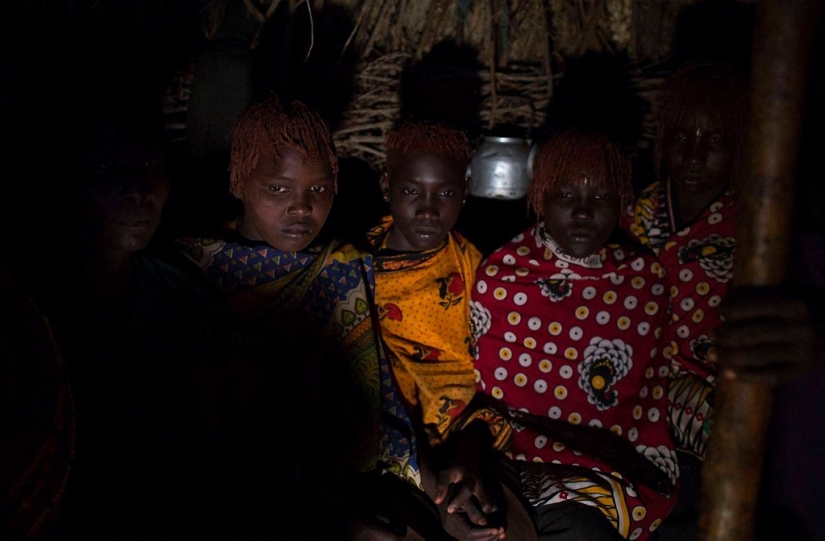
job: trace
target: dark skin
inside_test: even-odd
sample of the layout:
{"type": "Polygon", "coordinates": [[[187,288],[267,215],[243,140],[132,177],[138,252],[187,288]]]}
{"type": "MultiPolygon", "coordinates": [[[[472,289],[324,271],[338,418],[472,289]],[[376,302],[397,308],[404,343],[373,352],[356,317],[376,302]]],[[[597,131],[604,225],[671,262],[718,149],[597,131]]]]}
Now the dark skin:
{"type": "MultiPolygon", "coordinates": [[[[408,252],[419,252],[437,248],[443,244],[456,222],[471,187],[465,175],[467,164],[440,154],[429,152],[402,153],[392,150],[388,158],[388,170],[381,181],[380,186],[385,199],[389,201],[394,223],[389,235],[387,247],[393,250],[408,252]]],[[[504,538],[504,527],[486,527],[488,523],[487,515],[497,509],[480,478],[467,465],[451,465],[436,472],[426,464],[422,464],[422,474],[426,491],[440,508],[445,530],[459,540],[495,540],[504,538]]]]}
{"type": "Polygon", "coordinates": [[[542,213],[545,223],[545,229],[566,255],[578,258],[586,257],[598,252],[607,241],[619,222],[620,204],[619,194],[615,188],[607,186],[595,187],[586,179],[580,182],[562,181],[556,183],[545,196],[542,213]]]}
{"type": "Polygon", "coordinates": [[[537,539],[532,519],[519,498],[491,472],[497,468],[487,460],[499,460],[492,450],[488,428],[483,422],[475,422],[454,435],[453,442],[456,446],[455,460],[440,470],[435,481],[424,476],[425,486],[434,482],[435,491],[428,491],[440,508],[446,531],[458,539],[470,541],[515,539],[521,541],[537,539]],[[459,527],[469,522],[473,527],[459,527]]]}
{"type": "Polygon", "coordinates": [[[244,213],[239,226],[240,233],[249,240],[265,242],[277,249],[287,252],[301,251],[310,245],[317,236],[329,214],[335,194],[335,180],[331,166],[326,156],[312,157],[297,149],[281,146],[276,149],[270,145],[265,145],[255,168],[239,187],[233,190],[233,195],[243,201],[244,213]]]}
{"type": "MultiPolygon", "coordinates": [[[[529,514],[519,499],[504,486],[482,473],[485,469],[478,451],[488,447],[484,442],[486,428],[482,426],[473,426],[459,434],[458,453],[461,461],[439,471],[433,500],[438,504],[447,506],[447,514],[464,514],[473,524],[484,525],[490,516],[501,509],[506,513],[506,528],[502,527],[498,532],[490,532],[491,537],[465,537],[465,539],[536,539],[536,533],[529,514]]],[[[620,197],[615,187],[594,187],[588,180],[580,182],[559,182],[545,195],[543,213],[546,230],[566,254],[581,258],[598,253],[619,223],[620,197]]]]}
{"type": "Polygon", "coordinates": [[[388,249],[409,252],[420,252],[436,248],[442,244],[455,224],[470,188],[469,180],[465,177],[466,164],[445,156],[429,152],[402,153],[392,150],[388,158],[389,169],[381,181],[381,190],[389,204],[394,224],[389,234],[388,249]]]}
{"type": "Polygon", "coordinates": [[[162,149],[158,146],[144,146],[133,144],[125,144],[115,150],[98,157],[95,178],[84,188],[87,240],[89,248],[82,272],[95,297],[101,300],[112,300],[127,294],[131,288],[132,272],[131,262],[134,254],[147,246],[160,223],[162,210],[169,193],[169,187],[164,170],[162,149]]]}
{"type": "Polygon", "coordinates": [[[717,351],[711,350],[712,360],[719,360],[721,377],[765,384],[772,386],[779,385],[825,365],[825,328],[822,317],[823,292],[818,290],[802,291],[779,286],[762,288],[750,288],[733,291],[724,302],[721,309],[725,322],[713,332],[717,351]]]}
{"type": "MultiPolygon", "coordinates": [[[[720,372],[723,377],[772,385],[779,385],[823,365],[822,323],[816,317],[817,308],[811,302],[822,294],[806,294],[780,287],[733,291],[723,303],[721,311],[725,321],[714,333],[715,349],[710,352],[711,359],[720,361],[720,372]]],[[[687,110],[675,125],[666,129],[662,143],[662,164],[672,188],[678,224],[683,225],[691,222],[727,189],[733,172],[735,153],[732,138],[721,130],[716,119],[706,111],[687,110]]]]}
{"type": "Polygon", "coordinates": [[[673,191],[678,224],[682,225],[690,223],[697,218],[700,213],[723,193],[728,186],[732,176],[735,153],[732,139],[723,133],[717,121],[705,111],[686,110],[675,124],[666,128],[662,141],[662,166],[673,191]]]}

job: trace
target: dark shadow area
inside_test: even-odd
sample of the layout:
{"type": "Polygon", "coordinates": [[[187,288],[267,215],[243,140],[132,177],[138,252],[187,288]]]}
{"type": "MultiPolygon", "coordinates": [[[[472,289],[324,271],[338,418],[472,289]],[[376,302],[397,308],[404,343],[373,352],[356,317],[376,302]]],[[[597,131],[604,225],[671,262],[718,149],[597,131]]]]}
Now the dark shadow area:
{"type": "Polygon", "coordinates": [[[322,9],[313,11],[310,18],[305,3],[301,3],[291,14],[287,2],[282,2],[278,9],[263,29],[253,62],[251,71],[252,97],[255,102],[265,99],[273,91],[284,101],[300,100],[317,111],[327,122],[331,131],[335,131],[341,121],[343,112],[352,99],[356,56],[354,47],[342,52],[354,25],[349,12],[341,6],[326,3],[322,9]]]}
{"type": "Polygon", "coordinates": [[[642,134],[641,123],[647,105],[636,92],[629,70],[629,60],[625,56],[602,52],[589,52],[578,58],[565,59],[564,76],[557,84],[552,101],[547,112],[547,119],[539,131],[539,138],[543,139],[570,127],[595,131],[604,135],[618,144],[633,162],[633,189],[637,192],[654,180],[652,152],[637,147],[642,134]]]}
{"type": "Polygon", "coordinates": [[[240,205],[229,193],[229,133],[236,118],[248,105],[262,101],[274,92],[285,102],[300,100],[320,113],[333,131],[340,122],[343,112],[351,99],[355,57],[351,48],[346,54],[341,52],[353,26],[349,13],[339,6],[327,5],[322,10],[314,10],[310,19],[305,3],[291,13],[287,2],[282,3],[263,27],[241,2],[228,2],[212,39],[204,40],[195,58],[195,74],[188,108],[186,149],[178,173],[180,187],[170,198],[168,214],[172,229],[184,234],[207,234],[240,214],[240,205]]]}
{"type": "Polygon", "coordinates": [[[566,59],[563,77],[554,90],[554,96],[547,112],[547,120],[540,130],[544,136],[572,127],[599,132],[620,145],[625,152],[631,152],[639,139],[641,132],[640,124],[643,112],[643,103],[636,93],[628,69],[628,59],[623,56],[606,53],[589,52],[580,57],[566,59]]]}
{"type": "Polygon", "coordinates": [[[364,244],[366,232],[378,223],[383,216],[389,214],[389,205],[383,201],[379,184],[380,174],[365,161],[355,158],[339,158],[338,190],[334,203],[320,235],[322,240],[327,241],[337,238],[360,246],[364,244]]]}
{"type": "Polygon", "coordinates": [[[652,153],[640,152],[637,146],[641,136],[641,122],[647,105],[636,92],[629,70],[629,60],[625,56],[602,52],[589,52],[582,56],[565,60],[564,76],[556,86],[553,99],[548,109],[546,122],[539,130],[539,137],[543,138],[571,127],[599,132],[619,144],[633,161],[633,190],[638,191],[653,180],[652,167],[652,153]]]}
{"type": "Polygon", "coordinates": [[[456,229],[472,242],[485,256],[497,249],[523,230],[531,223],[535,221],[535,217],[528,207],[526,198],[514,200],[503,200],[469,196],[456,225],[456,229]]]}
{"type": "Polygon", "coordinates": [[[438,122],[466,131],[472,142],[479,133],[481,101],[478,50],[466,45],[460,45],[449,39],[436,44],[420,61],[408,67],[402,75],[400,92],[401,102],[401,117],[438,122]]]}
{"type": "Polygon", "coordinates": [[[670,62],[674,68],[688,62],[726,63],[731,65],[743,78],[750,74],[754,19],[754,4],[733,0],[702,0],[682,7],[677,21],[670,62]]]}

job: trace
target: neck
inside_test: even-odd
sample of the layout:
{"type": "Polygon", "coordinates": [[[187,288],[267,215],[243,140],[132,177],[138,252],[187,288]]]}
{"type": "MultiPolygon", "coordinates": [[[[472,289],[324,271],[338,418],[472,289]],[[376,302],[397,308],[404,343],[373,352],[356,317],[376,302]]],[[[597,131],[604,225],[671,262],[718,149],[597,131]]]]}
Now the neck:
{"type": "Polygon", "coordinates": [[[581,257],[571,256],[564,252],[558,244],[546,231],[543,222],[537,231],[540,240],[546,248],[550,249],[556,257],[579,266],[590,268],[601,268],[602,266],[600,251],[581,257]]]}
{"type": "Polygon", "coordinates": [[[677,220],[677,227],[679,228],[694,221],[701,215],[703,211],[721,196],[726,191],[727,187],[716,190],[704,192],[700,194],[686,194],[676,186],[672,191],[673,208],[675,212],[677,220]]]}
{"type": "Polygon", "coordinates": [[[81,274],[81,280],[87,293],[91,295],[93,299],[104,302],[112,302],[126,297],[132,288],[134,279],[132,265],[134,252],[125,251],[109,252],[88,259],[80,270],[81,274]]]}

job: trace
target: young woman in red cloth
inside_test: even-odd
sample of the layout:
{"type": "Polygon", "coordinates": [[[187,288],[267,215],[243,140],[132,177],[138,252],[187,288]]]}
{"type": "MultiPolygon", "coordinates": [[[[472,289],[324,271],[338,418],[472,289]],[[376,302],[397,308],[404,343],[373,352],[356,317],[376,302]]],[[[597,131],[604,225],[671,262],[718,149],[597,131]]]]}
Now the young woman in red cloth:
{"type": "Polygon", "coordinates": [[[660,339],[667,321],[667,295],[662,267],[652,255],[607,243],[619,223],[620,211],[631,195],[629,163],[616,145],[598,134],[568,131],[551,138],[537,156],[529,199],[539,221],[492,254],[479,267],[472,303],[473,324],[477,340],[476,370],[479,392],[464,421],[465,428],[480,419],[493,428],[495,447],[505,452],[508,478],[532,519],[538,540],[648,539],[673,506],[678,470],[667,424],[667,362],[661,354],[660,339]]]}
{"type": "Polygon", "coordinates": [[[655,156],[656,166],[662,179],[645,189],[636,200],[631,214],[626,220],[625,227],[639,242],[653,251],[667,271],[667,284],[671,300],[671,315],[664,352],[672,360],[673,376],[669,386],[671,424],[678,448],[690,464],[703,459],[712,422],[713,391],[717,374],[712,333],[721,323],[720,306],[727,295],[736,245],[736,208],[735,187],[742,173],[747,101],[743,84],[727,65],[691,64],[683,67],[668,77],[662,89],[655,156]]]}
{"type": "Polygon", "coordinates": [[[668,415],[682,473],[680,496],[670,519],[660,534],[665,538],[673,527],[695,529],[699,511],[701,468],[713,422],[714,393],[718,371],[713,334],[722,322],[721,309],[728,294],[736,246],[736,187],[743,175],[747,101],[744,84],[728,66],[713,64],[688,64],[671,74],[664,83],[659,102],[659,119],[654,160],[660,179],[643,190],[636,199],[630,213],[623,218],[623,226],[637,241],[654,252],[666,271],[671,315],[665,334],[663,351],[671,362],[671,376],[668,386],[668,415]]]}

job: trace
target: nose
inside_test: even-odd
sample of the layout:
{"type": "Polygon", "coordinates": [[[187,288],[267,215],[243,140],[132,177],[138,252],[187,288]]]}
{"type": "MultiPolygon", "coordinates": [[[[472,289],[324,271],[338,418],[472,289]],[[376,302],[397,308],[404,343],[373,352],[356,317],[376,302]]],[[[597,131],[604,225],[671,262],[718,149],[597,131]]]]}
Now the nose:
{"type": "Polygon", "coordinates": [[[581,200],[573,207],[572,216],[574,219],[583,220],[589,220],[593,218],[593,212],[591,208],[587,203],[587,201],[581,200]]]}
{"type": "Polygon", "coordinates": [[[294,216],[303,216],[311,214],[312,210],[312,205],[311,200],[308,194],[302,194],[297,194],[290,203],[287,209],[287,214],[294,216]]]}
{"type": "Polygon", "coordinates": [[[687,145],[685,150],[686,154],[686,161],[691,164],[701,164],[705,163],[707,156],[707,148],[702,137],[694,137],[689,145],[687,145]]]}
{"type": "Polygon", "coordinates": [[[122,193],[122,198],[131,203],[144,203],[151,202],[159,205],[164,202],[168,194],[169,189],[168,184],[165,178],[151,175],[133,177],[125,183],[122,193]]]}
{"type": "Polygon", "coordinates": [[[425,197],[416,208],[416,217],[423,218],[436,218],[439,216],[439,212],[438,207],[436,203],[435,198],[431,197],[425,197]]]}

